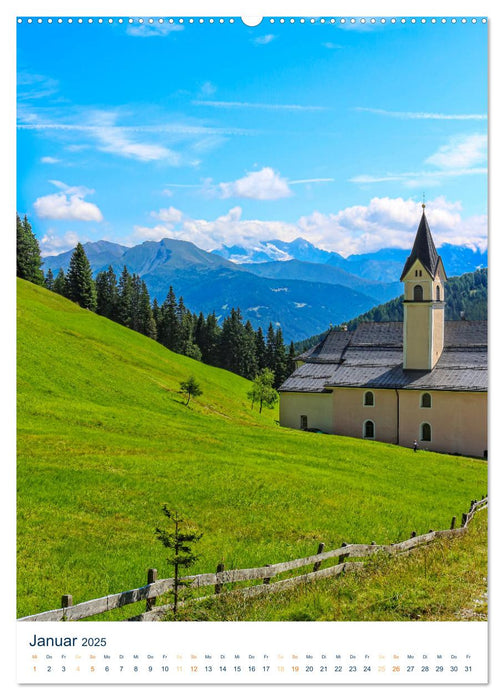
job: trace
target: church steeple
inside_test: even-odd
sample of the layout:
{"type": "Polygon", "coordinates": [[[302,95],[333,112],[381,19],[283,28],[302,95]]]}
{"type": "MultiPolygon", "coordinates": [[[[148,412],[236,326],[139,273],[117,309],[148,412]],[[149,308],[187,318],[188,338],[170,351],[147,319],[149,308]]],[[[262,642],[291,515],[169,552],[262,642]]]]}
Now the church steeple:
{"type": "Polygon", "coordinates": [[[443,350],[444,342],[444,287],[446,276],[441,258],[437,253],[425,212],[425,202],[422,206],[423,211],[411,253],[407,259],[400,279],[404,284],[403,369],[431,370],[436,364],[443,350]]]}
{"type": "Polygon", "coordinates": [[[437,252],[425,213],[425,204],[422,204],[423,211],[411,253],[406,262],[400,280],[402,281],[415,261],[416,259],[421,263],[432,278],[434,278],[440,257],[437,252]]]}

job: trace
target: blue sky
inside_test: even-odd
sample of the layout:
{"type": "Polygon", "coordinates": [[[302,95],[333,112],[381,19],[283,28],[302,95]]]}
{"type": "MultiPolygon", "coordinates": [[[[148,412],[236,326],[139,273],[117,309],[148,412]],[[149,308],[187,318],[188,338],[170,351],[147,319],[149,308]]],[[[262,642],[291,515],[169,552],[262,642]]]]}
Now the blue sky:
{"type": "Polygon", "coordinates": [[[413,22],[357,23],[263,20],[258,27],[246,27],[241,21],[178,23],[112,21],[18,24],[17,209],[30,217],[45,254],[63,252],[79,241],[106,239],[127,245],[169,237],[187,239],[208,250],[232,244],[252,245],[259,240],[303,237],[324,248],[346,255],[392,246],[409,247],[417,225],[424,191],[429,220],[437,243],[449,242],[486,248],[487,226],[487,26],[481,22],[413,22]]]}

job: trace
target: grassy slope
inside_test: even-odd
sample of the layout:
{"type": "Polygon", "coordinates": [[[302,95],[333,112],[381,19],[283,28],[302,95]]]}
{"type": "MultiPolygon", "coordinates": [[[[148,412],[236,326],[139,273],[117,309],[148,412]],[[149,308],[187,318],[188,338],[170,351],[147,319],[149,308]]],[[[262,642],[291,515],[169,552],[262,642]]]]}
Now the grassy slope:
{"type": "Polygon", "coordinates": [[[143,585],[148,567],[158,568],[160,576],[168,576],[163,549],[152,533],[162,522],[160,505],[165,502],[182,512],[205,534],[198,547],[201,557],[192,572],[212,571],[221,559],[228,569],[280,561],[313,553],[319,540],[337,547],[341,542],[396,541],[415,531],[449,526],[451,516],[467,509],[470,500],[486,493],[486,464],[481,461],[412,451],[395,446],[278,428],[273,411],[252,411],[246,398],[249,383],[237,376],[172,353],[156,343],[89,312],[41,288],[19,280],[18,293],[18,615],[24,615],[59,606],[61,593],[72,593],[75,602],[143,585]],[[201,384],[204,394],[186,408],[178,391],[180,381],[193,373],[201,384]]]}

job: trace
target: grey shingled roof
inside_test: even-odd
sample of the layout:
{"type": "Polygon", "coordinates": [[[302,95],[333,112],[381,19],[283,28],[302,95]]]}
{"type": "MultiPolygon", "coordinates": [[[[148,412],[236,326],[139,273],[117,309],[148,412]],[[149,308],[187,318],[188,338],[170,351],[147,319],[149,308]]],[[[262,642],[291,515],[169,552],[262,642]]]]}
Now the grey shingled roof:
{"type": "Polygon", "coordinates": [[[487,321],[447,321],[445,325],[445,341],[444,350],[435,368],[431,371],[403,370],[402,361],[403,324],[399,322],[362,324],[354,331],[331,331],[321,343],[296,358],[305,362],[280,387],[279,391],[320,393],[329,391],[333,387],[352,387],[418,389],[462,391],[486,391],[488,386],[487,367],[487,321]]]}

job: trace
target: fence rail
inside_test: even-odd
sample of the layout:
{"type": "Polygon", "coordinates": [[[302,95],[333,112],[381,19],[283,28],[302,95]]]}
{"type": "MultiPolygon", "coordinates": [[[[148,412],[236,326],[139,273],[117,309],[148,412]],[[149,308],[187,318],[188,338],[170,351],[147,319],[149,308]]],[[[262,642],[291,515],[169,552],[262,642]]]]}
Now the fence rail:
{"type": "MultiPolygon", "coordinates": [[[[345,571],[362,567],[365,563],[361,561],[348,562],[348,558],[364,558],[379,552],[390,554],[404,554],[416,548],[441,538],[457,537],[463,534],[476,511],[487,506],[489,497],[485,496],[478,501],[472,501],[468,512],[462,514],[460,527],[456,528],[456,517],[452,517],[450,529],[429,532],[418,536],[412,531],[410,538],[404,541],[387,545],[342,543],[341,547],[330,551],[324,551],[324,543],[319,543],[317,554],[285,562],[253,568],[225,571],[222,563],[217,566],[216,573],[207,573],[184,577],[182,581],[186,582],[190,588],[197,589],[214,585],[214,596],[223,593],[223,585],[262,579],[262,583],[238,589],[240,594],[248,597],[258,595],[263,592],[277,590],[302,583],[337,575],[345,571]],[[280,574],[307,566],[313,566],[313,571],[271,583],[271,579],[280,574]],[[338,564],[322,569],[320,567],[323,561],[338,558],[338,564]]],[[[19,621],[77,621],[145,600],[146,604],[146,612],[128,619],[137,621],[154,620],[161,618],[173,606],[169,605],[156,606],[156,598],[174,589],[174,578],[157,580],[157,571],[149,568],[147,584],[142,587],[80,603],[74,605],[71,594],[62,596],[62,604],[60,608],[20,618],[19,621]]],[[[210,593],[192,602],[210,597],[210,593]]]]}

